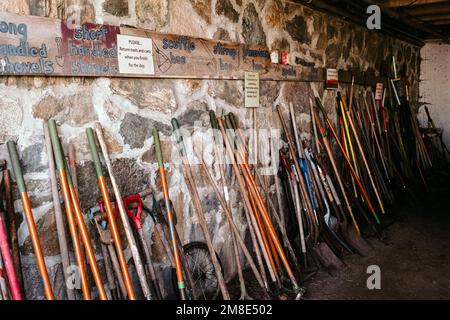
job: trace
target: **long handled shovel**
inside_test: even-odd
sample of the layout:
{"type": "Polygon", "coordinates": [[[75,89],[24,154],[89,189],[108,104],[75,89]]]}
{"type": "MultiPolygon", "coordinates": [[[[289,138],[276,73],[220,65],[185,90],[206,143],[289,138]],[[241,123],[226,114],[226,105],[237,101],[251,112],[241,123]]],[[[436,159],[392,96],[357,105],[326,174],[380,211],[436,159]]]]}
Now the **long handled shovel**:
{"type": "MultiPolygon", "coordinates": [[[[129,300],[134,300],[136,299],[131,279],[125,257],[123,252],[122,245],[117,225],[115,221],[110,199],[105,179],[99,157],[92,128],[87,128],[86,132],[91,154],[94,164],[100,190],[108,219],[108,225],[110,228],[112,234],[122,273],[126,286],[129,300]]],[[[148,299],[150,299],[150,291],[145,277],[142,263],[133,236],[132,238],[131,230],[123,205],[123,201],[118,201],[120,215],[124,228],[127,239],[129,243],[130,247],[144,295],[148,299]]],[[[117,199],[122,199],[113,174],[111,165],[107,151],[100,128],[97,131],[97,135],[110,176],[116,198],[117,199]]]]}
{"type": "MultiPolygon", "coordinates": [[[[72,232],[72,241],[76,244],[78,235],[75,230],[75,224],[77,225],[86,253],[87,259],[90,265],[94,280],[99,292],[99,296],[101,300],[107,300],[107,296],[103,284],[99,269],[91,243],[77,196],[74,188],[66,161],[63,155],[62,147],[59,139],[55,120],[49,120],[48,124],[54,153],[58,171],[58,175],[60,179],[60,183],[66,202],[66,211],[68,218],[70,227],[73,228],[72,232]],[[73,220],[73,215],[74,217],[77,220],[73,220]]],[[[89,285],[87,282],[87,278],[83,280],[83,274],[82,276],[82,288],[85,299],[90,299],[90,292],[89,285]]],[[[84,266],[84,262],[81,256],[81,248],[75,248],[80,273],[83,273],[84,266]]]]}
{"type": "Polygon", "coordinates": [[[33,215],[24,180],[15,143],[12,141],[8,141],[7,145],[12,167],[19,191],[21,195],[22,204],[28,227],[33,247],[36,257],[38,268],[44,283],[44,289],[47,300],[54,300],[54,296],[46,266],[37,231],[33,215]]]}
{"type": "MultiPolygon", "coordinates": [[[[226,216],[229,223],[230,228],[234,235],[234,238],[247,259],[254,274],[261,288],[267,296],[267,293],[264,282],[258,269],[239,232],[233,220],[232,216],[232,212],[227,204],[225,199],[220,192],[207,167],[203,159],[203,158],[198,150],[194,149],[197,157],[200,161],[203,169],[209,182],[212,187],[224,211],[226,216]]],[[[245,296],[241,298],[249,298],[245,296]]],[[[245,294],[245,288],[244,291],[245,294]]]]}
{"type": "Polygon", "coordinates": [[[7,285],[7,280],[5,277],[5,275],[3,261],[1,254],[0,255],[0,300],[10,300],[10,294],[7,285]]]}
{"type": "MultiPolygon", "coordinates": [[[[294,265],[299,272],[300,266],[298,260],[290,242],[287,236],[284,220],[283,214],[280,210],[280,214],[278,214],[278,211],[271,198],[264,188],[262,188],[262,193],[265,197],[270,207],[272,215],[276,222],[282,236],[284,244],[290,255],[291,260],[294,265]]],[[[245,140],[242,133],[242,130],[240,130],[236,120],[234,114],[230,112],[226,117],[231,124],[236,133],[236,137],[238,138],[238,145],[242,147],[245,155],[244,157],[248,159],[248,150],[245,144],[245,140]]],[[[258,183],[263,186],[263,180],[258,170],[254,170],[254,174],[258,183]]],[[[281,203],[281,201],[278,202],[281,203]]]]}
{"type": "MultiPolygon", "coordinates": [[[[215,130],[213,127],[214,149],[215,153],[219,167],[220,179],[222,186],[223,194],[226,200],[226,205],[229,212],[233,212],[232,211],[227,184],[225,172],[223,155],[220,150],[220,140],[217,128],[215,130]]],[[[234,232],[232,232],[231,237],[233,248],[234,256],[236,263],[241,293],[240,300],[252,299],[247,293],[245,282],[243,274],[242,265],[238,248],[237,238],[234,232]]],[[[211,110],[209,114],[211,123],[216,122],[215,113],[211,110]]],[[[229,225],[231,231],[233,220],[227,216],[229,225]]],[[[210,174],[205,165],[204,169],[206,174],[210,174]]],[[[201,157],[202,164],[204,164],[203,159],[201,157]]],[[[266,289],[263,287],[264,291],[266,289]]]]}
{"type": "MultiPolygon", "coordinates": [[[[280,241],[277,236],[276,231],[272,223],[268,212],[261,197],[251,174],[249,166],[246,160],[242,149],[237,150],[236,154],[234,154],[226,133],[225,132],[225,128],[223,120],[219,121],[219,126],[225,141],[226,149],[231,160],[236,156],[242,170],[243,177],[248,188],[256,202],[257,207],[261,214],[261,216],[266,227],[269,235],[271,237],[277,251],[292,284],[293,288],[297,295],[295,299],[300,299],[303,293],[302,289],[298,285],[286,256],[284,252],[280,241]]],[[[233,168],[235,168],[235,175],[240,186],[243,191],[243,195],[248,209],[252,212],[252,207],[245,193],[245,187],[236,164],[233,160],[233,168]]],[[[233,128],[228,118],[227,123],[227,128],[233,128]]]]}
{"type": "Polygon", "coordinates": [[[203,210],[195,181],[193,178],[191,169],[188,162],[186,150],[182,136],[179,131],[179,125],[177,120],[173,117],[172,124],[178,143],[183,164],[183,170],[185,177],[187,187],[190,192],[196,214],[210,253],[211,258],[219,284],[223,298],[226,300],[230,299],[229,293],[224,280],[221,268],[216,255],[208,228],[206,219],[203,210]]]}
{"type": "Polygon", "coordinates": [[[76,298],[74,290],[68,286],[70,279],[70,262],[68,245],[65,227],[58,189],[55,164],[52,145],[48,127],[48,125],[45,121],[43,125],[45,141],[47,151],[49,166],[49,173],[52,191],[52,197],[56,223],[58,240],[61,256],[64,279],[65,279],[67,296],[69,300],[75,300],[76,298]]]}
{"type": "MultiPolygon", "coordinates": [[[[342,223],[342,230],[345,238],[352,246],[357,247],[362,241],[361,233],[357,222],[353,214],[353,210],[351,206],[340,174],[337,168],[336,162],[333,154],[331,148],[329,141],[325,134],[325,130],[322,126],[320,119],[313,108],[313,115],[316,119],[316,123],[318,126],[319,131],[321,135],[324,147],[330,161],[337,182],[345,203],[347,210],[351,217],[353,223],[354,229],[348,228],[346,223],[342,223]],[[355,233],[351,231],[355,229],[355,233]]],[[[337,204],[340,203],[336,192],[333,186],[331,179],[329,179],[328,184],[333,194],[333,196],[337,204]]],[[[345,218],[345,212],[341,215],[345,218]]],[[[343,208],[338,204],[339,208],[343,208]]],[[[360,247],[364,247],[362,244],[360,247]]]]}
{"type": "MultiPolygon", "coordinates": [[[[219,119],[218,125],[220,126],[220,130],[224,139],[226,149],[240,189],[245,202],[245,212],[249,227],[255,236],[256,244],[254,243],[255,250],[257,254],[260,252],[266,264],[271,279],[275,286],[275,287],[279,287],[279,279],[273,267],[273,262],[270,256],[271,252],[267,249],[267,241],[264,237],[256,219],[258,214],[254,196],[249,191],[249,186],[248,181],[242,180],[241,173],[245,175],[242,162],[235,158],[233,145],[230,141],[235,141],[235,139],[231,136],[234,131],[230,130],[226,133],[224,128],[223,119],[219,119]]],[[[261,274],[264,276],[264,268],[261,258],[260,267],[261,274]]],[[[231,123],[229,117],[227,117],[229,123],[231,123]]],[[[243,138],[242,140],[239,142],[243,142],[243,138]]]]}
{"type": "Polygon", "coordinates": [[[339,92],[337,92],[342,107],[345,112],[344,117],[346,117],[349,123],[355,139],[362,159],[368,174],[373,190],[374,191],[382,213],[383,215],[385,212],[384,207],[377,187],[376,187],[372,173],[360,141],[358,133],[354,124],[352,118],[343,98],[339,92]]]}
{"type": "MultiPolygon", "coordinates": [[[[131,195],[124,198],[123,199],[125,209],[128,216],[130,218],[137,233],[145,256],[146,262],[146,267],[148,275],[152,283],[153,291],[157,299],[162,300],[162,296],[158,281],[156,277],[156,273],[151,257],[150,250],[145,239],[141,218],[142,208],[143,207],[142,200],[139,194],[134,194],[136,195],[131,195]],[[128,208],[129,204],[136,204],[136,212],[134,213],[128,208]]],[[[118,207],[116,203],[116,211],[118,207]]]]}
{"type": "Polygon", "coordinates": [[[22,297],[18,280],[16,274],[7,237],[7,232],[2,215],[0,213],[0,249],[6,271],[6,275],[10,286],[12,298],[14,300],[22,300],[22,297]]]}
{"type": "Polygon", "coordinates": [[[179,248],[178,247],[175,227],[170,198],[169,195],[166,177],[166,172],[164,166],[164,161],[160,144],[159,133],[154,127],[152,132],[154,141],[157,158],[159,169],[161,182],[164,196],[167,214],[171,240],[176,271],[178,288],[180,292],[180,296],[182,300],[186,300],[185,285],[183,270],[181,263],[179,248]]]}
{"type": "Polygon", "coordinates": [[[108,270],[111,266],[114,270],[114,273],[116,276],[120,289],[123,298],[127,298],[127,289],[123,278],[119,261],[116,252],[114,248],[114,242],[111,231],[108,227],[107,217],[105,215],[103,208],[103,202],[99,199],[98,205],[88,209],[88,215],[91,222],[96,227],[100,240],[102,247],[102,251],[105,261],[105,267],[107,271],[107,278],[110,285],[110,290],[114,291],[115,283],[110,283],[114,281],[112,276],[108,270]],[[108,266],[110,258],[111,265],[108,266]],[[106,246],[106,253],[103,249],[106,246]]]}
{"type": "Polygon", "coordinates": [[[4,196],[6,207],[6,215],[7,225],[9,230],[11,250],[12,251],[13,261],[16,273],[22,293],[25,292],[24,288],[22,271],[21,264],[20,252],[18,238],[17,229],[17,217],[14,208],[12,193],[10,171],[5,167],[3,171],[3,176],[4,196]]]}
{"type": "MultiPolygon", "coordinates": [[[[378,216],[368,196],[366,191],[363,186],[355,170],[352,165],[348,156],[342,144],[339,139],[329,118],[327,115],[325,110],[319,97],[317,92],[314,92],[315,96],[316,104],[321,111],[324,117],[329,128],[335,139],[344,158],[345,162],[357,184],[360,190],[364,200],[372,213],[377,223],[380,223],[378,216]]],[[[319,118],[315,112],[316,124],[320,127],[319,131],[321,132],[322,138],[324,137],[328,140],[324,134],[325,130],[321,123],[319,118]]],[[[355,220],[351,211],[350,212],[354,225],[357,221],[355,220]]],[[[358,227],[357,233],[360,234],[358,227]]],[[[330,150],[331,153],[331,147],[330,150]]]]}

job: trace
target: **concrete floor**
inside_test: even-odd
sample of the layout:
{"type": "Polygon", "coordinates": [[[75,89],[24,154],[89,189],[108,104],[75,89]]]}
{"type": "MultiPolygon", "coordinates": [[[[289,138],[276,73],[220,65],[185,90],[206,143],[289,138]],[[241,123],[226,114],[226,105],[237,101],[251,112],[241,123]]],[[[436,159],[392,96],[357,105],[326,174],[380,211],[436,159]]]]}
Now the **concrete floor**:
{"type": "MultiPolygon", "coordinates": [[[[355,255],[344,257],[345,267],[330,274],[324,271],[320,271],[302,285],[308,290],[303,299],[310,300],[321,300],[326,299],[343,300],[366,299],[450,299],[450,181],[448,174],[436,177],[432,180],[437,181],[428,193],[418,191],[414,197],[408,197],[401,201],[387,212],[386,221],[391,220],[391,224],[384,229],[386,239],[382,242],[375,238],[368,238],[374,249],[365,257],[355,255]],[[381,270],[381,290],[369,290],[366,285],[368,274],[366,268],[371,265],[378,265],[381,270]]],[[[246,270],[247,289],[251,297],[258,299],[262,298],[259,288],[250,270],[246,270]]],[[[239,286],[236,278],[228,286],[234,298],[239,298],[239,286]]]]}
{"type": "Polygon", "coordinates": [[[444,181],[436,186],[425,196],[421,199],[416,198],[403,201],[402,205],[391,209],[391,213],[395,211],[396,221],[385,230],[387,237],[385,244],[376,239],[369,239],[370,243],[374,246],[374,250],[366,257],[350,256],[344,259],[347,266],[332,275],[322,272],[318,273],[306,286],[308,291],[304,299],[450,299],[450,184],[444,181]],[[369,275],[366,268],[371,265],[378,265],[381,270],[381,290],[368,290],[366,284],[369,275]]]}

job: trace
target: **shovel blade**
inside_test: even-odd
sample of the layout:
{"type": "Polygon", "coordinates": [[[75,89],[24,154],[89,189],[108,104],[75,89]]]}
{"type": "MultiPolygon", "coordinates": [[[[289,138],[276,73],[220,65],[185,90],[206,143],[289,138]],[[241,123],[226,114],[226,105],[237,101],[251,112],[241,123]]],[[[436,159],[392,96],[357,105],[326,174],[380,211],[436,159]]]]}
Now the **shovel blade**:
{"type": "Polygon", "coordinates": [[[335,270],[343,268],[345,265],[340,258],[335,255],[335,254],[326,243],[322,242],[318,244],[313,248],[313,249],[319,261],[326,269],[331,270],[335,269],[335,270]]]}
{"type": "Polygon", "coordinates": [[[362,256],[367,256],[373,249],[373,247],[361,236],[356,233],[355,229],[349,226],[346,226],[342,228],[342,232],[345,239],[350,245],[353,248],[362,256]]]}

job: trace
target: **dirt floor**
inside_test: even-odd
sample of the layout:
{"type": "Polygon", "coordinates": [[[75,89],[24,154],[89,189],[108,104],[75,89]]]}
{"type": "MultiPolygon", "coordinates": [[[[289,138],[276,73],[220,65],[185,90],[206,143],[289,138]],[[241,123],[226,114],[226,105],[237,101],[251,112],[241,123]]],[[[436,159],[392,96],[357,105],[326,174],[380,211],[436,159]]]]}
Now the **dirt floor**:
{"type": "MultiPolygon", "coordinates": [[[[435,183],[428,193],[423,192],[407,197],[394,207],[390,208],[386,214],[391,216],[391,224],[384,229],[386,237],[383,242],[375,238],[367,239],[374,248],[367,256],[363,257],[356,255],[348,256],[343,259],[345,267],[330,274],[324,271],[320,271],[304,284],[307,289],[307,293],[304,298],[313,300],[322,299],[450,299],[450,185],[449,180],[440,177],[442,181],[435,183]],[[371,265],[376,265],[380,267],[381,273],[381,290],[369,290],[366,285],[369,275],[366,268],[371,265]]],[[[255,298],[259,297],[257,285],[249,284],[249,293],[255,298]]]]}

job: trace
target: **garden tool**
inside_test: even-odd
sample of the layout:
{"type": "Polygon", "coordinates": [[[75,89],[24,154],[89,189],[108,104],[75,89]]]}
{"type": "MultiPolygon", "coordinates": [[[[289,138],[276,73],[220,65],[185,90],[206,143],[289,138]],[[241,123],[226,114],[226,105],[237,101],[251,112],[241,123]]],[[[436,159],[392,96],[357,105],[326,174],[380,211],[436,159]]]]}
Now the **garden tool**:
{"type": "Polygon", "coordinates": [[[6,227],[5,227],[3,214],[0,211],[0,250],[4,265],[4,269],[6,270],[6,277],[7,277],[10,289],[12,300],[22,300],[22,295],[20,289],[20,287],[14,267],[13,261],[8,240],[6,227]]]}
{"type": "MultiPolygon", "coordinates": [[[[272,216],[275,220],[283,239],[283,243],[287,250],[290,255],[291,260],[297,270],[300,271],[300,266],[297,259],[296,255],[289,240],[285,226],[284,222],[282,221],[283,215],[281,210],[279,214],[270,196],[264,188],[261,188],[262,193],[270,207],[272,216]]],[[[242,130],[239,130],[239,127],[233,113],[230,112],[226,117],[231,124],[231,128],[235,130],[240,146],[244,148],[245,158],[248,158],[248,150],[245,144],[245,140],[242,133],[242,130]]],[[[257,169],[253,172],[257,182],[261,185],[263,185],[263,180],[257,169]]],[[[274,159],[274,163],[276,162],[274,159]]]]}
{"type": "Polygon", "coordinates": [[[92,246],[90,240],[78,199],[73,186],[69,170],[63,154],[61,143],[59,139],[55,120],[48,120],[48,126],[57,167],[62,191],[65,199],[66,211],[71,232],[74,248],[80,273],[83,295],[85,300],[91,300],[91,295],[84,260],[82,256],[81,249],[78,238],[78,232],[80,233],[82,242],[91,268],[95,283],[99,291],[100,300],[106,300],[107,296],[103,284],[92,246]]]}
{"type": "MultiPolygon", "coordinates": [[[[258,283],[266,295],[267,293],[263,280],[250,253],[247,248],[232,218],[232,212],[227,204],[227,200],[223,197],[218,188],[207,167],[199,151],[194,149],[208,180],[214,191],[224,211],[230,226],[230,228],[233,233],[237,243],[247,259],[250,266],[258,283]]],[[[241,299],[245,299],[249,297],[247,296],[241,297],[241,299]]]]}
{"type": "Polygon", "coordinates": [[[5,277],[5,270],[3,264],[3,260],[1,254],[0,255],[0,300],[10,300],[10,294],[7,285],[7,280],[5,277]]]}
{"type": "Polygon", "coordinates": [[[177,277],[177,281],[178,287],[180,294],[181,300],[186,300],[186,294],[185,289],[186,289],[181,261],[179,248],[177,243],[177,239],[173,215],[169,194],[166,177],[166,172],[164,166],[164,161],[161,149],[160,141],[159,137],[159,133],[157,129],[153,128],[152,133],[157,157],[160,176],[165,202],[166,209],[167,213],[167,220],[169,225],[170,235],[172,246],[173,254],[173,258],[175,265],[177,277]]]}
{"type": "Polygon", "coordinates": [[[12,190],[11,183],[10,171],[6,167],[6,161],[4,161],[3,172],[2,171],[3,183],[3,192],[5,207],[5,218],[8,231],[10,237],[9,238],[13,261],[16,274],[19,284],[21,293],[24,294],[25,290],[24,288],[22,270],[18,237],[17,216],[14,209],[12,190]]]}
{"type": "Polygon", "coordinates": [[[102,200],[98,200],[98,205],[93,207],[88,210],[88,216],[91,223],[95,226],[99,236],[102,249],[102,254],[104,259],[105,267],[107,274],[107,279],[113,300],[118,300],[113,298],[119,296],[117,290],[115,283],[115,279],[113,275],[112,269],[114,269],[114,273],[116,276],[118,282],[122,297],[127,298],[127,289],[122,274],[120,265],[114,246],[114,242],[111,231],[108,227],[108,222],[104,213],[102,200]]]}
{"type": "MultiPolygon", "coordinates": [[[[253,208],[245,191],[249,190],[256,201],[257,207],[261,214],[261,216],[267,229],[269,235],[272,239],[278,254],[283,264],[291,282],[296,295],[296,299],[300,299],[304,293],[303,289],[299,287],[290,266],[269,216],[252,176],[250,172],[249,166],[243,154],[242,149],[239,150],[234,154],[227,135],[225,131],[225,126],[223,123],[223,119],[220,119],[218,124],[223,137],[228,155],[231,159],[235,159],[235,155],[237,157],[237,161],[242,170],[243,177],[248,188],[245,187],[238,167],[236,161],[232,161],[233,170],[235,171],[235,176],[242,192],[243,197],[248,210],[253,213],[253,208]]],[[[232,128],[231,122],[227,118],[227,127],[232,128]]]]}
{"type": "Polygon", "coordinates": [[[21,196],[22,204],[31,240],[38,266],[38,269],[44,283],[44,287],[45,295],[48,300],[54,300],[54,296],[47,270],[37,231],[25,183],[22,172],[22,169],[20,164],[15,142],[8,140],[7,145],[13,171],[19,191],[21,196]]]}
{"type": "Polygon", "coordinates": [[[216,257],[212,241],[208,228],[206,219],[203,210],[195,181],[193,178],[190,166],[188,162],[186,148],[184,144],[183,137],[180,132],[178,122],[174,117],[171,122],[177,141],[181,158],[183,163],[182,169],[186,184],[190,193],[194,208],[196,212],[199,223],[209,250],[222,295],[225,300],[229,300],[230,298],[229,293],[224,280],[221,268],[216,257]]]}
{"type": "Polygon", "coordinates": [[[311,149],[305,147],[304,152],[306,157],[310,164],[311,169],[312,169],[315,180],[323,202],[325,206],[326,212],[324,216],[324,220],[325,224],[335,240],[344,248],[350,253],[353,253],[352,249],[341,239],[337,232],[338,231],[339,223],[338,219],[332,214],[330,206],[327,199],[322,182],[319,176],[319,171],[318,173],[317,167],[314,161],[314,156],[311,149]]]}
{"type": "Polygon", "coordinates": [[[68,244],[62,210],[59,193],[56,172],[54,156],[50,135],[47,122],[44,121],[43,126],[44,136],[48,159],[50,181],[52,190],[52,198],[55,215],[55,218],[57,230],[58,242],[60,250],[64,278],[65,280],[67,296],[69,300],[75,300],[76,298],[74,290],[68,285],[71,276],[70,271],[70,261],[68,244]]]}
{"type": "MultiPolygon", "coordinates": [[[[158,281],[156,277],[156,274],[151,257],[150,251],[147,244],[142,227],[141,215],[142,211],[142,200],[139,194],[134,194],[136,195],[131,195],[124,198],[123,199],[125,209],[128,216],[131,220],[140,240],[144,253],[146,260],[146,269],[152,284],[153,290],[157,299],[162,300],[162,296],[158,281]],[[134,202],[137,206],[135,213],[132,212],[128,206],[128,205],[134,202]]],[[[115,208],[118,209],[118,205],[116,204],[115,208]]]]}
{"type": "MultiPolygon", "coordinates": [[[[219,168],[220,178],[224,197],[225,197],[227,209],[231,214],[232,210],[230,201],[225,172],[223,155],[219,149],[220,147],[220,139],[218,133],[217,128],[213,128],[214,148],[217,161],[219,168]]],[[[246,288],[238,246],[238,241],[237,237],[241,235],[237,235],[233,232],[231,232],[231,237],[233,248],[234,256],[236,263],[237,270],[240,286],[241,295],[239,299],[242,300],[253,300],[248,294],[246,288]]],[[[209,114],[211,124],[216,121],[215,115],[212,109],[209,114]]],[[[226,214],[230,230],[232,229],[233,219],[226,214]]],[[[203,167],[208,176],[210,174],[205,164],[204,166],[203,158],[200,158],[197,154],[197,157],[201,160],[204,167],[203,167]]],[[[215,187],[214,181],[209,181],[213,184],[213,182],[215,187]]],[[[265,290],[266,289],[263,285],[262,289],[265,290]]],[[[261,276],[258,271],[259,278],[261,276]]],[[[254,277],[257,277],[256,273],[254,277]]]]}
{"type": "MultiPolygon", "coordinates": [[[[132,300],[136,299],[132,282],[128,268],[126,259],[123,252],[122,245],[117,225],[114,216],[105,178],[101,164],[95,141],[94,132],[92,128],[87,128],[86,133],[90,151],[94,164],[100,190],[108,219],[108,225],[112,234],[116,251],[120,265],[122,274],[127,290],[128,299],[132,300]]],[[[131,232],[132,231],[126,216],[122,201],[118,201],[121,219],[132,255],[138,275],[139,280],[144,296],[147,300],[151,300],[151,294],[145,276],[143,267],[134,238],[131,232]]],[[[122,199],[113,172],[106,145],[100,128],[97,124],[96,131],[99,142],[115,194],[117,199],[122,199]]]]}
{"type": "MultiPolygon", "coordinates": [[[[314,93],[316,101],[317,106],[321,111],[326,121],[329,128],[335,139],[344,158],[345,162],[357,184],[361,193],[366,204],[369,208],[378,224],[380,222],[378,216],[360,180],[348,157],[346,152],[338,137],[330,120],[328,117],[326,112],[319,97],[316,91],[314,93]]],[[[325,135],[325,130],[317,114],[314,112],[316,123],[322,136],[322,139],[325,145],[325,140],[329,146],[328,139],[325,135]]],[[[360,231],[350,206],[348,202],[346,201],[353,223],[358,234],[360,234],[360,231]]],[[[332,154],[331,148],[330,147],[328,152],[330,160],[334,158],[332,154]]],[[[335,173],[338,174],[337,167],[336,168],[335,173]]]]}

